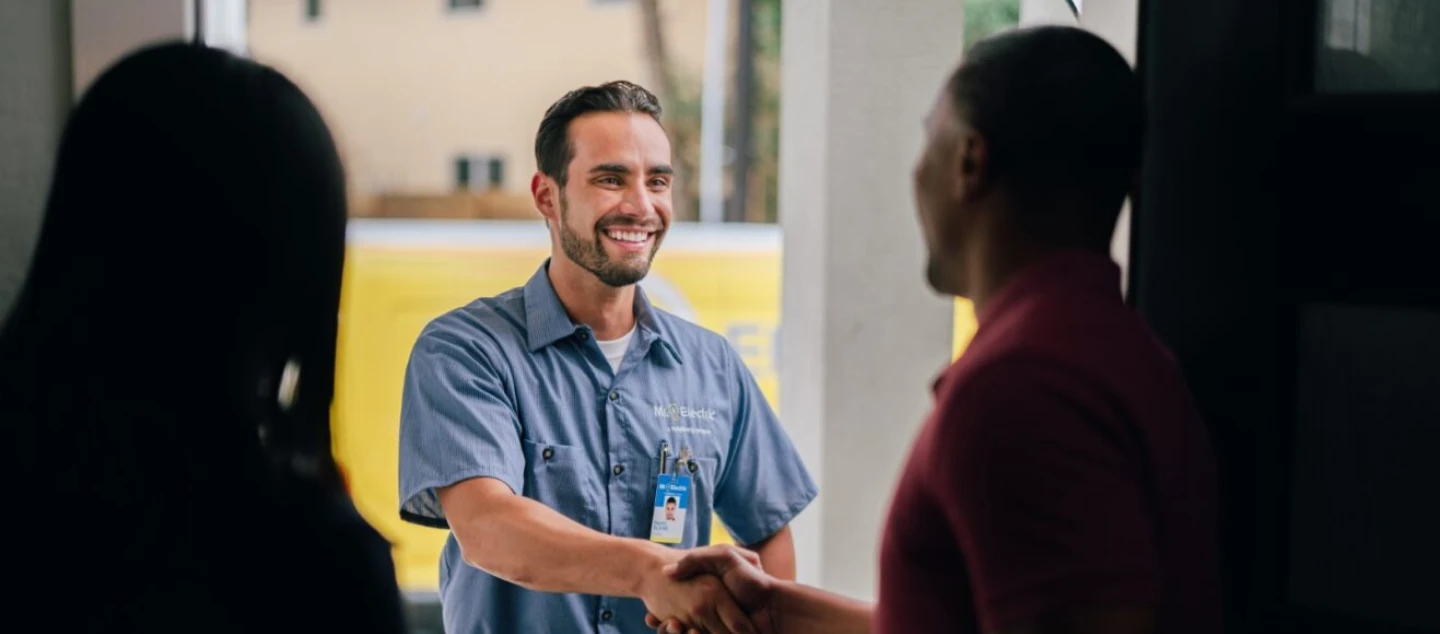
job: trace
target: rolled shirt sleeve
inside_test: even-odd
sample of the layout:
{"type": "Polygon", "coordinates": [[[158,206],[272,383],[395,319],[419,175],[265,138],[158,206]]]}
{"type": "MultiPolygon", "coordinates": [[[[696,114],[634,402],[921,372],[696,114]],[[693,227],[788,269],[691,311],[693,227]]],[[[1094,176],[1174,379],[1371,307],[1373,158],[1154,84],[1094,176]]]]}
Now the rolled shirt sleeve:
{"type": "Polygon", "coordinates": [[[489,477],[502,481],[516,492],[522,491],[524,462],[519,420],[501,367],[478,341],[468,340],[446,326],[443,318],[426,327],[413,348],[405,374],[400,419],[399,468],[400,514],[405,520],[435,528],[448,526],[436,490],[473,477],[489,477]]]}
{"type": "Polygon", "coordinates": [[[733,348],[727,348],[728,370],[736,385],[737,405],[728,463],[720,477],[714,502],[717,513],[733,537],[742,544],[751,545],[764,541],[785,526],[816,498],[818,489],[792,442],[753,377],[733,348]]]}

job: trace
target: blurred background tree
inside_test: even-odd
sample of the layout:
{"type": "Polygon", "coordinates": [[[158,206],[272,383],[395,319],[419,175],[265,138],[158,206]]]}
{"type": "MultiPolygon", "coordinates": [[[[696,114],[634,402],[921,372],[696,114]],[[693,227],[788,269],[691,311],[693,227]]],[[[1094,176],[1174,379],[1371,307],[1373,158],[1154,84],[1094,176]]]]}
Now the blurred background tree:
{"type": "Polygon", "coordinates": [[[673,186],[673,210],[676,220],[689,221],[698,218],[698,175],[700,124],[700,85],[697,79],[679,69],[667,45],[664,13],[659,0],[639,0],[645,38],[644,48],[653,86],[649,86],[659,99],[663,108],[663,122],[672,141],[672,155],[676,176],[673,186]]]}
{"type": "Polygon", "coordinates": [[[967,50],[974,42],[997,32],[1017,26],[1019,21],[1020,0],[966,0],[965,11],[964,45],[967,50]]]}

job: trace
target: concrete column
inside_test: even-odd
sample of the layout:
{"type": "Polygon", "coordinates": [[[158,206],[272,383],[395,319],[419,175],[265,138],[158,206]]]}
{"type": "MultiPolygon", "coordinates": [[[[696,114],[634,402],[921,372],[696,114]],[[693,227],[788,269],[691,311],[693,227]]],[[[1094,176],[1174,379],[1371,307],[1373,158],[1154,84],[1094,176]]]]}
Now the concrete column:
{"type": "Polygon", "coordinates": [[[0,322],[4,319],[27,271],[46,198],[58,142],[71,101],[68,2],[44,1],[0,2],[0,322]]]}
{"type": "Polygon", "coordinates": [[[875,596],[878,539],[902,461],[931,403],[930,382],[950,360],[954,302],[933,295],[924,282],[925,251],[913,210],[910,174],[923,140],[922,121],[963,50],[963,2],[955,0],[808,0],[783,3],[780,217],[784,234],[781,354],[781,415],[821,487],[820,499],[795,523],[800,580],[856,596],[875,596]]]}

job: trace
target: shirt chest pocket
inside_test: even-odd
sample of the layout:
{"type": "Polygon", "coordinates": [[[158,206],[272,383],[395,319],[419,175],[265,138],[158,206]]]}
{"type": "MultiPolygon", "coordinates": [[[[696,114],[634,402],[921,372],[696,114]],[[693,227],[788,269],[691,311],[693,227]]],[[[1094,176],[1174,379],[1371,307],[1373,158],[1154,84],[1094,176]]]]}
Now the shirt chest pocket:
{"type": "MultiPolygon", "coordinates": [[[[684,475],[690,477],[690,502],[686,514],[682,542],[674,547],[685,549],[708,545],[711,543],[714,501],[719,461],[713,458],[691,458],[687,464],[681,464],[672,456],[668,461],[666,473],[684,475]]],[[[652,458],[651,483],[650,489],[652,496],[657,486],[660,463],[658,458],[652,458]]]]}
{"type": "Polygon", "coordinates": [[[569,446],[521,440],[525,455],[526,469],[523,496],[537,501],[579,523],[596,530],[605,531],[599,502],[602,498],[598,474],[581,449],[569,446]]]}

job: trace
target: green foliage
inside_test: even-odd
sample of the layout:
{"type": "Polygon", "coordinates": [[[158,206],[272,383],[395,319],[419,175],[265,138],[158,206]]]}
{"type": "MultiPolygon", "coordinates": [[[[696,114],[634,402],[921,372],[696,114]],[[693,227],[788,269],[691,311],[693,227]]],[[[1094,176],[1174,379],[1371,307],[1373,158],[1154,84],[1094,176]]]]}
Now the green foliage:
{"type": "Polygon", "coordinates": [[[965,18],[964,43],[966,50],[974,43],[992,34],[1017,26],[1019,21],[1020,7],[1020,0],[965,0],[965,18]]]}

